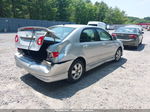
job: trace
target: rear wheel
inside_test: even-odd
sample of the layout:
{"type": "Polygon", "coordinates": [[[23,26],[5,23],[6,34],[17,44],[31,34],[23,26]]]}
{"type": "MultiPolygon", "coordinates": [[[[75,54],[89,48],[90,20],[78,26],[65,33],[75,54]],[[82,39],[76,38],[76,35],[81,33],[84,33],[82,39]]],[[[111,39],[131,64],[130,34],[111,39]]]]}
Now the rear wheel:
{"type": "Polygon", "coordinates": [[[139,44],[138,46],[133,46],[134,49],[138,49],[139,44]]]}
{"type": "Polygon", "coordinates": [[[142,45],[143,39],[143,37],[140,43],[140,45],[142,45]]]}
{"type": "Polygon", "coordinates": [[[115,57],[115,61],[119,61],[121,58],[122,52],[121,48],[117,48],[119,49],[116,51],[115,57]]]}
{"type": "Polygon", "coordinates": [[[68,81],[72,83],[75,82],[76,82],[81,79],[81,78],[85,71],[84,63],[80,60],[75,60],[77,61],[74,61],[72,65],[71,65],[69,70],[68,73],[68,81]]]}

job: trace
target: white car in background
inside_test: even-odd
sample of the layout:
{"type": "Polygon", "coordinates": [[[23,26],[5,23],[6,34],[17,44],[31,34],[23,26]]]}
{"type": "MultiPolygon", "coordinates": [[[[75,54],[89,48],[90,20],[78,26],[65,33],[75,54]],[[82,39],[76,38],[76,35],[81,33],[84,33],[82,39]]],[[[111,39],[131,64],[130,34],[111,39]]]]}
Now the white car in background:
{"type": "Polygon", "coordinates": [[[90,21],[89,20],[88,25],[95,26],[96,26],[105,30],[106,30],[107,25],[106,24],[106,23],[98,21],[90,21]]]}

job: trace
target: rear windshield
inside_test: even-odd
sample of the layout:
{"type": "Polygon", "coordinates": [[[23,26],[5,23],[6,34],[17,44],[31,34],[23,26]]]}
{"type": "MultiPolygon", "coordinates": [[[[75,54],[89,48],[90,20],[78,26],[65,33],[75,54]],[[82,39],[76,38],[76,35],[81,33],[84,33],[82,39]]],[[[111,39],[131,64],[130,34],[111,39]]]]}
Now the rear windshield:
{"type": "Polygon", "coordinates": [[[67,27],[51,27],[47,28],[54,32],[55,35],[61,40],[65,39],[75,28],[67,27]]]}
{"type": "Polygon", "coordinates": [[[119,28],[114,32],[123,33],[137,33],[137,29],[136,28],[132,28],[123,27],[119,28]]]}

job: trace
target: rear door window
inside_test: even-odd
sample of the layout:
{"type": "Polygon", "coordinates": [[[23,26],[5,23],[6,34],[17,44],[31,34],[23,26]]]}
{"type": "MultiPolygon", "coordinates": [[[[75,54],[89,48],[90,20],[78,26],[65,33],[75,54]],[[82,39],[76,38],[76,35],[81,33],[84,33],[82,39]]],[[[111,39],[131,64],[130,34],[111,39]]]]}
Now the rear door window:
{"type": "Polygon", "coordinates": [[[99,29],[97,29],[98,34],[101,41],[108,41],[112,40],[112,38],[106,31],[99,29]]]}
{"type": "Polygon", "coordinates": [[[93,28],[94,29],[87,28],[89,29],[84,29],[81,34],[80,38],[80,42],[90,42],[99,41],[98,35],[95,29],[93,28]]]}

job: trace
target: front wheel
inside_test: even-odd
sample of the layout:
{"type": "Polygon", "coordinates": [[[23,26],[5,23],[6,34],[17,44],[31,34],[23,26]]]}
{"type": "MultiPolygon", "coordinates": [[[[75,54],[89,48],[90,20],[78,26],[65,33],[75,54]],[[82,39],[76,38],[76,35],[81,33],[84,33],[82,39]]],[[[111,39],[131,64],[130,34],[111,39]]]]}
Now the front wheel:
{"type": "Polygon", "coordinates": [[[116,52],[115,57],[115,61],[119,61],[121,59],[122,51],[120,47],[116,52]]]}
{"type": "Polygon", "coordinates": [[[85,71],[85,68],[83,62],[79,60],[75,60],[77,61],[74,61],[72,65],[71,65],[69,70],[68,73],[68,81],[72,83],[75,82],[77,82],[80,78],[81,80],[81,78],[85,71]]]}

